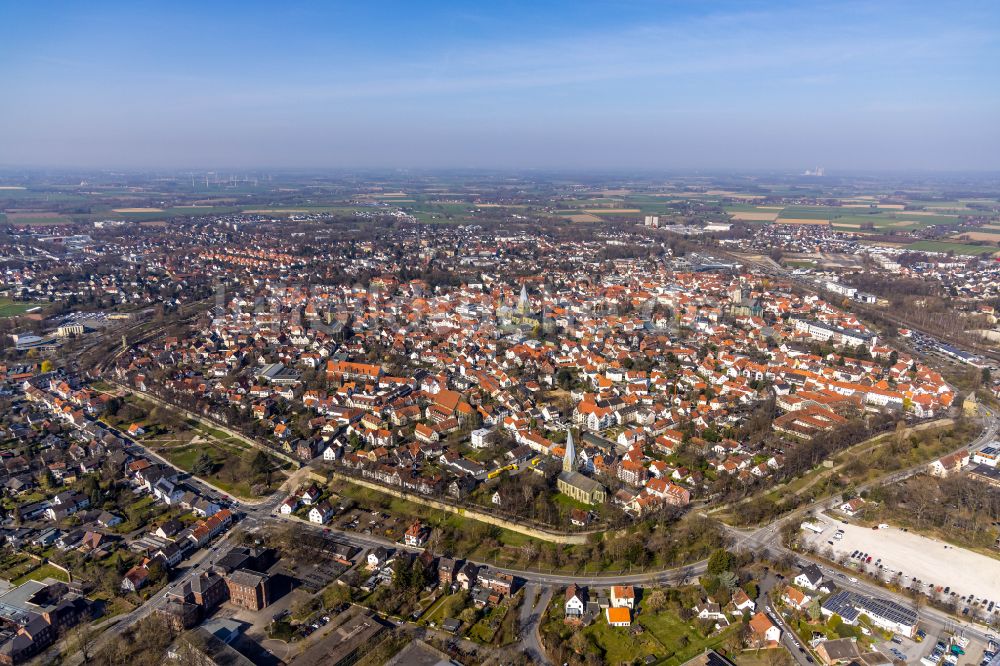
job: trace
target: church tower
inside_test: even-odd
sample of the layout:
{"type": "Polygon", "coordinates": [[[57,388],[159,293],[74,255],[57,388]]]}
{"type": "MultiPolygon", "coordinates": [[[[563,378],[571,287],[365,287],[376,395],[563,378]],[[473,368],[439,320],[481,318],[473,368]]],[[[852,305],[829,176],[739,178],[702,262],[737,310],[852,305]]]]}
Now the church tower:
{"type": "Polygon", "coordinates": [[[562,468],[564,473],[570,474],[576,471],[576,460],[575,449],[571,430],[567,430],[567,439],[565,447],[565,454],[562,468]]]}
{"type": "Polygon", "coordinates": [[[524,314],[530,313],[530,303],[528,299],[528,295],[526,290],[526,286],[523,282],[521,290],[517,308],[519,313],[524,314]]]}

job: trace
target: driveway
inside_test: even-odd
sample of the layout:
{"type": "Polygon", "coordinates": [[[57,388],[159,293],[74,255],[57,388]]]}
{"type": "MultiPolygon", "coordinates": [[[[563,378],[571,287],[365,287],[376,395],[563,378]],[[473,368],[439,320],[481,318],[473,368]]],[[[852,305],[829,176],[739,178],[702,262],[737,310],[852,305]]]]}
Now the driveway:
{"type": "Polygon", "coordinates": [[[520,608],[519,620],[521,635],[521,643],[524,651],[533,663],[544,664],[549,664],[539,638],[538,631],[541,617],[553,597],[553,588],[549,586],[542,588],[533,583],[528,583],[524,589],[524,594],[520,608]]]}

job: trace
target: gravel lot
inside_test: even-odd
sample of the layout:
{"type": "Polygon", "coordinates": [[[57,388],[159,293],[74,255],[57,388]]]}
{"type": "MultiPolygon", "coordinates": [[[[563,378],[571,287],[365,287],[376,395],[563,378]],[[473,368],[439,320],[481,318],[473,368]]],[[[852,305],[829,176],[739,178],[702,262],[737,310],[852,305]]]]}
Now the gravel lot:
{"type": "MultiPolygon", "coordinates": [[[[826,526],[820,535],[803,529],[803,541],[813,544],[821,555],[827,556],[832,547],[835,560],[842,555],[849,557],[855,549],[866,552],[873,558],[867,566],[869,572],[877,571],[876,560],[881,557],[881,564],[891,572],[903,571],[903,584],[908,586],[913,578],[919,579],[927,591],[929,582],[941,587],[948,587],[960,597],[970,594],[1000,603],[1000,561],[971,551],[955,547],[940,541],[892,527],[877,530],[843,523],[826,518],[813,521],[826,526]],[[839,540],[832,538],[838,529],[844,529],[844,537],[839,540]]],[[[961,601],[957,601],[959,612],[965,606],[961,601]]],[[[890,579],[892,573],[886,573],[883,578],[890,579]]]]}

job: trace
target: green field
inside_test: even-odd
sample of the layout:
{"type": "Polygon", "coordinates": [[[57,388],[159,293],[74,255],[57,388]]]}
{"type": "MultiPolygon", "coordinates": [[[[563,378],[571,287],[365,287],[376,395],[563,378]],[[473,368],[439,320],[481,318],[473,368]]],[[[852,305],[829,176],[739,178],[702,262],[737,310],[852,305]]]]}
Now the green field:
{"type": "Polygon", "coordinates": [[[24,314],[28,310],[39,305],[29,302],[16,302],[10,299],[4,298],[0,298],[0,318],[5,318],[17,316],[24,314]]]}
{"type": "Polygon", "coordinates": [[[53,226],[67,224],[72,222],[69,218],[59,217],[33,216],[27,215],[14,217],[5,216],[7,223],[19,226],[53,226]]]}
{"type": "Polygon", "coordinates": [[[788,206],[781,210],[778,216],[781,219],[831,219],[837,216],[841,209],[833,207],[788,206]]]}
{"type": "Polygon", "coordinates": [[[700,654],[707,648],[717,648],[723,644],[730,634],[739,630],[739,625],[735,624],[717,633],[703,636],[693,623],[684,623],[677,614],[668,611],[656,614],[648,612],[640,614],[637,620],[649,633],[663,645],[673,650],[672,654],[660,663],[672,666],[681,664],[700,654]],[[681,638],[686,639],[686,646],[678,647],[684,642],[681,638]]]}
{"type": "MultiPolygon", "coordinates": [[[[206,481],[228,493],[241,497],[251,499],[255,497],[247,480],[231,480],[234,468],[237,469],[241,465],[242,459],[249,449],[235,445],[202,440],[196,444],[188,444],[169,446],[156,446],[152,449],[178,468],[190,471],[199,455],[205,451],[213,461],[215,466],[214,472],[201,477],[206,481]]],[[[281,478],[281,474],[275,470],[274,478],[281,478]]],[[[275,469],[280,466],[275,464],[275,469]]],[[[275,458],[269,458],[274,462],[275,458]]]]}
{"type": "Polygon", "coordinates": [[[40,581],[50,577],[62,581],[67,581],[67,576],[65,572],[50,564],[45,564],[20,577],[13,581],[14,585],[19,585],[29,580],[36,580],[40,581]]]}
{"type": "MultiPolygon", "coordinates": [[[[670,610],[654,613],[647,608],[644,599],[642,612],[634,616],[633,622],[641,626],[644,631],[636,633],[624,628],[612,627],[607,623],[605,614],[601,613],[595,622],[579,631],[594,645],[598,647],[604,664],[634,663],[647,657],[653,657],[652,663],[669,666],[678,666],[710,648],[725,650],[729,637],[740,630],[740,624],[736,623],[716,633],[702,634],[696,622],[684,622],[676,612],[670,610]]],[[[558,597],[549,608],[549,615],[543,630],[548,637],[567,640],[576,630],[563,624],[563,611],[558,597]]]]}
{"type": "MultiPolygon", "coordinates": [[[[744,212],[778,212],[778,219],[830,220],[833,228],[840,231],[864,232],[869,224],[875,230],[883,232],[919,230],[934,225],[952,226],[961,224],[963,219],[958,213],[969,213],[960,209],[953,211],[957,214],[945,214],[952,210],[948,208],[932,209],[935,214],[916,214],[912,212],[890,209],[795,205],[785,207],[779,211],[763,209],[757,206],[748,204],[726,204],[725,211],[729,214],[744,212]]],[[[743,220],[744,224],[771,224],[762,220],[743,220]]]]}
{"type": "Polygon", "coordinates": [[[994,245],[973,245],[940,241],[920,241],[909,245],[908,244],[907,249],[915,251],[940,252],[946,252],[951,251],[956,254],[967,255],[991,254],[998,251],[998,247],[994,245]]]}

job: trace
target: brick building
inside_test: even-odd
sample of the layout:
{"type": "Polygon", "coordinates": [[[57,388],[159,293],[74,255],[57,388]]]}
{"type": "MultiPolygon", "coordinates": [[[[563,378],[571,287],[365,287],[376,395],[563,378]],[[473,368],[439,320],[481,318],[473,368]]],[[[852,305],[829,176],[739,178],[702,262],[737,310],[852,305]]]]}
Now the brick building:
{"type": "Polygon", "coordinates": [[[267,606],[270,600],[269,596],[270,577],[266,574],[245,569],[240,569],[230,574],[226,579],[229,592],[230,600],[234,605],[251,610],[257,611],[267,606]]]}

